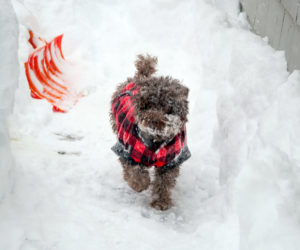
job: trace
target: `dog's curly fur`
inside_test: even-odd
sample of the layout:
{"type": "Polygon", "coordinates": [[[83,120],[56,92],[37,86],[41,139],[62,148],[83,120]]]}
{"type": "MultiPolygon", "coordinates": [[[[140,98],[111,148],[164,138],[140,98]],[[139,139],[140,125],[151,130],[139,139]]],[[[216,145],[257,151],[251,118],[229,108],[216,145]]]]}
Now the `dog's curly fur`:
{"type": "MultiPolygon", "coordinates": [[[[187,121],[188,109],[188,88],[180,84],[180,81],[169,76],[163,77],[155,77],[151,75],[156,72],[157,58],[149,55],[138,55],[135,65],[137,70],[134,76],[118,86],[111,99],[111,104],[125,86],[133,81],[137,85],[141,87],[133,102],[135,109],[134,115],[137,124],[143,136],[156,142],[160,142],[172,139],[185,125],[187,121]]],[[[159,210],[166,210],[172,206],[171,189],[176,185],[176,179],[179,174],[179,166],[172,169],[166,170],[159,168],[155,168],[155,179],[152,184],[152,195],[153,199],[151,206],[159,210]]],[[[140,165],[133,166],[120,158],[121,165],[123,166],[123,175],[124,179],[132,189],[138,192],[145,190],[150,186],[150,177],[147,167],[140,165]]],[[[117,131],[114,114],[110,111],[110,119],[113,131],[117,134],[117,131]]]]}

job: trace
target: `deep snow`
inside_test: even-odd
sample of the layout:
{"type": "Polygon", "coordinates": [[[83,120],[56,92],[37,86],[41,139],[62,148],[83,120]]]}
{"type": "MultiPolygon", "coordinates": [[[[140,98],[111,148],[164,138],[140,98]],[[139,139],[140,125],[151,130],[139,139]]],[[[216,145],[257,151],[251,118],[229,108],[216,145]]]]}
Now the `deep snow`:
{"type": "Polygon", "coordinates": [[[7,125],[7,118],[12,111],[15,91],[17,87],[19,73],[18,52],[17,54],[18,46],[18,25],[16,16],[12,4],[8,3],[4,0],[0,0],[0,38],[1,59],[0,62],[0,205],[8,194],[9,195],[12,185],[12,175],[14,164],[13,157],[11,152],[10,143],[7,125]]]}
{"type": "Polygon", "coordinates": [[[264,40],[250,32],[244,14],[237,14],[237,1],[178,1],[174,0],[154,1],[57,1],[14,1],[13,3],[20,23],[19,52],[20,71],[19,86],[15,95],[14,110],[9,123],[11,144],[16,163],[13,174],[14,183],[10,194],[0,205],[0,249],[60,249],[162,249],[295,250],[300,248],[300,115],[300,72],[288,75],[283,53],[274,51],[264,40]],[[188,127],[188,144],[193,156],[183,166],[173,197],[176,206],[164,213],[149,208],[150,190],[137,195],[122,180],[120,165],[110,148],[117,140],[111,131],[108,114],[110,97],[117,84],[135,73],[133,62],[137,53],[151,53],[159,58],[158,74],[168,74],[183,81],[190,89],[190,111],[188,127]],[[25,26],[33,29],[49,40],[60,33],[64,33],[63,48],[66,58],[77,65],[76,78],[83,81],[81,86],[88,87],[90,94],[84,98],[67,114],[54,114],[46,101],[31,99],[22,66],[31,50],[25,26]]]}

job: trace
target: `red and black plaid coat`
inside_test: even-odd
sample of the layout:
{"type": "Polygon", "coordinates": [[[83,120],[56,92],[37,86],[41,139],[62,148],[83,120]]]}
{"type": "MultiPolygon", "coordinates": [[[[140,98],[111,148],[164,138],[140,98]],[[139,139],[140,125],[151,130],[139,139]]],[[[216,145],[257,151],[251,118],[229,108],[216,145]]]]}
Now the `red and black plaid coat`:
{"type": "Polygon", "coordinates": [[[190,152],[186,144],[186,131],[185,126],[171,141],[158,144],[144,138],[140,135],[138,127],[135,121],[133,99],[139,90],[139,87],[133,82],[124,87],[120,94],[115,99],[112,104],[112,112],[115,118],[116,126],[118,134],[118,142],[112,149],[116,154],[132,165],[141,164],[147,166],[163,167],[167,169],[176,167],[191,156],[190,152]]]}

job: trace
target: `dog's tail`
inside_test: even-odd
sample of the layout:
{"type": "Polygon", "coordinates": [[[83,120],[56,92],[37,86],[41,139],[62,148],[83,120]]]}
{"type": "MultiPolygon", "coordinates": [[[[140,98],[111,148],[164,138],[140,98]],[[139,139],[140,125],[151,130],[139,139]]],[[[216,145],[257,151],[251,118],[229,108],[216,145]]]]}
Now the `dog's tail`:
{"type": "Polygon", "coordinates": [[[135,65],[137,70],[135,74],[136,77],[148,77],[152,75],[152,74],[156,72],[156,68],[155,68],[157,64],[157,57],[153,57],[148,54],[145,56],[140,54],[140,55],[137,56],[137,60],[135,61],[135,65]]]}

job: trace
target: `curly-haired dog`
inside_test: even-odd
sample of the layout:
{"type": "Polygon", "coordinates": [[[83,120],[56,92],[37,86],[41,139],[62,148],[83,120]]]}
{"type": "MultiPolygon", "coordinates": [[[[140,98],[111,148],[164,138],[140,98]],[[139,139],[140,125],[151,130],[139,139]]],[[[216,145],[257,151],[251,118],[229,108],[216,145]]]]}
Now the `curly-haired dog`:
{"type": "Polygon", "coordinates": [[[179,81],[169,76],[165,77],[155,77],[151,75],[156,72],[157,57],[139,55],[135,64],[137,69],[135,76],[127,79],[127,81],[119,85],[112,97],[111,102],[112,109],[110,113],[112,128],[118,137],[118,141],[112,149],[118,156],[123,168],[124,178],[132,189],[138,192],[145,190],[150,186],[150,179],[148,167],[155,166],[155,179],[153,183],[152,193],[153,199],[151,206],[160,210],[166,210],[172,206],[171,189],[175,186],[177,178],[179,174],[179,165],[190,157],[190,152],[186,144],[186,129],[185,125],[187,121],[188,109],[188,88],[181,85],[179,81]]]}

